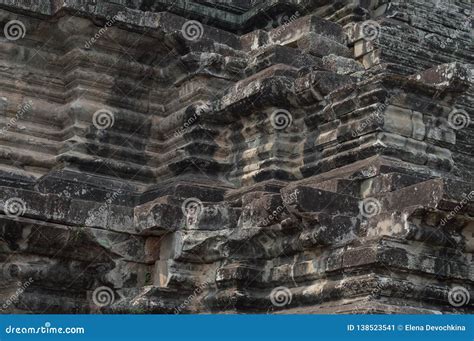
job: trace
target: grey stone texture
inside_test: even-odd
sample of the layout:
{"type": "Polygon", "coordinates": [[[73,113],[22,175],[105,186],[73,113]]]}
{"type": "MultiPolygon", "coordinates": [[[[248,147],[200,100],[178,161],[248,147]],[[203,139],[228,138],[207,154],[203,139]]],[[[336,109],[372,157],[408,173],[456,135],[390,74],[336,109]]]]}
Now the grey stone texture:
{"type": "Polygon", "coordinates": [[[200,1],[0,0],[0,313],[474,313],[474,230],[473,135],[474,105],[472,23],[471,0],[342,0],[200,1]]]}

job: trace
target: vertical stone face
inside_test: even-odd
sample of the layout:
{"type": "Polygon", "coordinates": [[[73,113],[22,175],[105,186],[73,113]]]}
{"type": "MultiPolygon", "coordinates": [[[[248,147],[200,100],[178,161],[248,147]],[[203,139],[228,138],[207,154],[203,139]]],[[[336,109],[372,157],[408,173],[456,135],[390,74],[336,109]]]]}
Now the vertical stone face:
{"type": "Polygon", "coordinates": [[[474,202],[472,130],[473,96],[472,12],[466,1],[155,1],[44,1],[3,0],[0,5],[0,310],[4,313],[462,313],[474,312],[474,202]]]}

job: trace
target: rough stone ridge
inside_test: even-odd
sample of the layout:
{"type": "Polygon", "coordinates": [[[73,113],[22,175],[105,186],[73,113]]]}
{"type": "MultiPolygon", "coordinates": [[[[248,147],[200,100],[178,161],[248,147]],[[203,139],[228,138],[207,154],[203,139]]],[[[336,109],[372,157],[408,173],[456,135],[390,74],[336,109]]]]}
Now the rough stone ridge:
{"type": "Polygon", "coordinates": [[[338,1],[282,0],[181,1],[101,0],[0,0],[0,312],[7,313],[474,313],[474,219],[473,144],[474,86],[471,0],[342,0],[338,1]]]}

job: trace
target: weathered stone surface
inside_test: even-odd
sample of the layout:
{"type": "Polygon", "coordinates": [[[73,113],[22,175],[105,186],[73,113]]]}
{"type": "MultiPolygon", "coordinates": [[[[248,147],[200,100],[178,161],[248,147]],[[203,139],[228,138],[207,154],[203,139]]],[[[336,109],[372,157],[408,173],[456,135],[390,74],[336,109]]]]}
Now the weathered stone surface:
{"type": "Polygon", "coordinates": [[[0,311],[6,313],[472,313],[474,309],[474,277],[473,88],[472,10],[468,1],[277,1],[188,1],[46,1],[0,0],[0,311]]]}

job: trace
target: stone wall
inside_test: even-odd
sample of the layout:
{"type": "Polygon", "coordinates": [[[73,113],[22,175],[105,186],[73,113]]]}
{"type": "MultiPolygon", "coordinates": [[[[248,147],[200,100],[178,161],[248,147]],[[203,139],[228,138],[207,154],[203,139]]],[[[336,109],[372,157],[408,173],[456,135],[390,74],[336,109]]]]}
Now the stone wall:
{"type": "Polygon", "coordinates": [[[0,0],[0,308],[3,313],[461,313],[474,312],[474,277],[473,88],[472,8],[469,0],[334,1],[280,0],[185,1],[0,0]]]}

